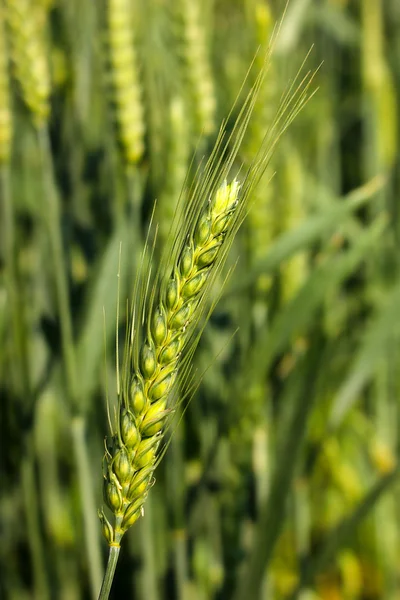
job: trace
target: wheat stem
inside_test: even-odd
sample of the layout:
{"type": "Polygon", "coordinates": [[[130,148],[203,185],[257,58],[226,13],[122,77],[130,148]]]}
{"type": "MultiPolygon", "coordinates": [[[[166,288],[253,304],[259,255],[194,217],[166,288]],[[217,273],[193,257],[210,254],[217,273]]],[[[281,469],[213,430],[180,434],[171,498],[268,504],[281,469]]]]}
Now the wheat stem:
{"type": "Polygon", "coordinates": [[[112,545],[109,549],[109,555],[106,570],[103,581],[98,600],[108,600],[117,564],[120,550],[120,546],[112,545]]]}
{"type": "MultiPolygon", "coordinates": [[[[51,254],[52,254],[58,312],[60,320],[62,349],[67,395],[72,411],[76,415],[80,413],[80,406],[77,388],[74,341],[73,340],[72,321],[69,303],[69,294],[66,265],[61,232],[61,219],[59,197],[55,186],[53,165],[48,133],[46,126],[42,125],[38,130],[38,136],[42,162],[45,194],[47,201],[46,209],[47,217],[47,225],[51,254]]],[[[102,570],[100,550],[100,543],[96,532],[95,517],[95,504],[93,493],[89,491],[89,481],[87,477],[89,458],[89,454],[84,435],[84,422],[78,420],[73,423],[72,429],[73,433],[72,437],[78,475],[83,512],[84,527],[87,545],[92,597],[96,597],[101,578],[102,570]]]]}
{"type": "MultiPolygon", "coordinates": [[[[142,239],[141,228],[141,203],[143,195],[144,182],[142,179],[139,169],[134,165],[128,165],[126,169],[126,181],[128,201],[128,207],[130,218],[132,236],[133,246],[133,250],[141,246],[142,239]]],[[[121,215],[124,219],[124,210],[121,215]]]]}
{"type": "Polygon", "coordinates": [[[50,596],[49,584],[45,566],[46,556],[40,526],[39,508],[37,494],[37,485],[31,447],[28,441],[26,456],[23,458],[21,466],[21,475],[22,491],[25,511],[27,535],[32,562],[35,596],[44,600],[49,600],[50,596]]]}
{"type": "Polygon", "coordinates": [[[13,384],[20,394],[27,396],[29,388],[27,341],[26,333],[27,329],[25,325],[25,310],[19,288],[20,288],[15,252],[15,232],[14,209],[11,195],[10,184],[10,174],[8,166],[5,164],[0,166],[0,205],[2,208],[1,214],[4,236],[3,240],[5,263],[6,267],[5,278],[11,322],[13,338],[13,351],[17,359],[11,362],[12,376],[13,384]]]}
{"type": "Polygon", "coordinates": [[[277,455],[279,459],[275,464],[268,496],[260,512],[259,523],[252,548],[246,565],[240,576],[233,600],[241,600],[246,597],[258,600],[265,573],[281,531],[287,506],[287,500],[295,471],[296,461],[292,458],[299,455],[299,450],[304,440],[306,425],[312,406],[314,396],[313,389],[316,383],[318,368],[322,361],[324,345],[320,335],[317,331],[312,351],[304,364],[303,379],[294,393],[296,398],[291,406],[291,413],[281,438],[278,442],[277,455]]]}
{"type": "Polygon", "coordinates": [[[156,526],[155,521],[155,511],[157,507],[154,504],[154,498],[150,497],[147,501],[146,506],[146,513],[145,518],[141,520],[139,531],[141,551],[143,563],[138,583],[135,590],[138,596],[138,600],[160,600],[160,596],[158,592],[157,581],[156,546],[155,548],[156,540],[154,534],[156,526]]]}
{"type": "Polygon", "coordinates": [[[59,200],[54,181],[53,166],[47,127],[43,124],[38,130],[38,138],[42,163],[44,193],[47,202],[45,208],[47,229],[53,262],[53,273],[55,280],[57,306],[60,320],[62,350],[65,370],[67,393],[72,405],[76,408],[76,388],[75,365],[71,315],[69,305],[69,294],[66,264],[61,233],[61,220],[59,200]]]}
{"type": "MultiPolygon", "coordinates": [[[[186,556],[185,504],[186,498],[184,480],[185,482],[182,427],[178,427],[173,436],[170,445],[167,466],[167,477],[171,484],[171,491],[170,506],[172,523],[171,535],[172,533],[173,556],[175,571],[175,579],[177,600],[185,600],[186,596],[186,590],[188,579],[188,566],[186,556]]],[[[180,422],[181,415],[178,407],[177,412],[177,422],[180,422]]]]}
{"type": "Polygon", "coordinates": [[[97,521],[95,518],[95,499],[93,491],[92,477],[90,463],[90,458],[85,437],[85,418],[81,416],[73,418],[72,425],[72,430],[73,442],[81,499],[87,556],[92,595],[93,599],[97,597],[97,590],[99,589],[103,574],[102,562],[99,539],[97,521]]]}
{"type": "MultiPolygon", "coordinates": [[[[3,208],[2,215],[4,226],[4,248],[6,268],[6,281],[8,301],[10,307],[13,339],[14,344],[13,349],[14,360],[11,361],[12,379],[15,391],[24,401],[24,414],[29,416],[32,409],[32,394],[29,370],[29,357],[27,339],[26,311],[21,292],[20,279],[17,264],[15,248],[15,218],[10,186],[10,174],[7,163],[0,166],[0,204],[3,208]]],[[[29,434],[26,443],[25,455],[22,460],[21,467],[21,480],[27,535],[31,559],[35,593],[44,600],[50,598],[49,586],[45,566],[45,553],[40,525],[31,438],[29,434]]]]}

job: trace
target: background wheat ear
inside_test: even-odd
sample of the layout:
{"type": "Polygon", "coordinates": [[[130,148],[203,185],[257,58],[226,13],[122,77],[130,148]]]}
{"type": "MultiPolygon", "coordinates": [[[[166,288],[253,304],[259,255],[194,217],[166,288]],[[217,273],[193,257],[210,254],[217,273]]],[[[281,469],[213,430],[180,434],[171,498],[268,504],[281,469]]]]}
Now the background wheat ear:
{"type": "Polygon", "coordinates": [[[24,102],[31,112],[36,125],[39,126],[48,119],[50,108],[49,98],[51,88],[49,67],[47,58],[46,19],[46,12],[44,7],[38,3],[34,3],[27,0],[7,0],[5,4],[6,17],[10,33],[11,56],[13,63],[15,76],[20,86],[24,102]]]}
{"type": "Polygon", "coordinates": [[[107,0],[106,7],[107,36],[108,76],[111,81],[110,94],[113,100],[118,131],[118,138],[122,147],[124,159],[128,167],[136,164],[141,159],[144,152],[144,135],[145,131],[144,110],[142,100],[142,93],[133,25],[133,8],[128,0],[107,0]]]}

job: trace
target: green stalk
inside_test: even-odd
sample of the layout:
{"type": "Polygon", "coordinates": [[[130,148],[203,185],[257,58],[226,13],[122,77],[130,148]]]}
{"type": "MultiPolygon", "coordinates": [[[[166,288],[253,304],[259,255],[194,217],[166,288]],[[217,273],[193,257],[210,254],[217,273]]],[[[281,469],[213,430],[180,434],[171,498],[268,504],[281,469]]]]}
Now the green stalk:
{"type": "MultiPolygon", "coordinates": [[[[73,337],[72,321],[69,303],[69,294],[67,272],[60,225],[61,215],[58,193],[55,186],[53,165],[48,133],[46,126],[42,125],[38,130],[38,138],[41,155],[43,173],[44,191],[47,203],[45,207],[50,249],[53,259],[53,268],[55,281],[57,305],[60,321],[63,362],[67,395],[73,415],[79,414],[79,396],[77,391],[76,378],[75,351],[73,337]]],[[[84,421],[78,419],[72,424],[74,451],[77,463],[77,468],[83,512],[84,527],[85,531],[92,597],[96,598],[100,584],[102,572],[100,542],[97,531],[96,505],[92,490],[89,463],[89,455],[84,436],[84,421]]]]}
{"type": "Polygon", "coordinates": [[[188,579],[187,574],[188,571],[186,549],[186,531],[182,529],[173,531],[173,555],[177,596],[177,600],[186,600],[188,591],[187,588],[187,583],[188,579]]]}
{"type": "MultiPolygon", "coordinates": [[[[2,208],[2,217],[4,225],[4,253],[6,268],[6,284],[10,307],[14,358],[10,365],[12,370],[12,383],[15,387],[15,393],[25,400],[25,414],[31,410],[32,404],[31,387],[29,373],[26,317],[25,308],[22,298],[15,249],[14,209],[12,199],[10,185],[10,171],[7,163],[0,166],[0,204],[2,208]]],[[[29,433],[26,440],[25,452],[21,464],[21,486],[25,512],[27,536],[33,568],[34,589],[39,598],[46,600],[50,597],[49,587],[45,565],[45,554],[40,526],[39,511],[34,475],[34,465],[31,446],[31,437],[29,433]]]]}
{"type": "Polygon", "coordinates": [[[301,380],[294,392],[294,398],[289,414],[285,415],[287,421],[282,427],[282,433],[281,442],[277,445],[275,466],[268,497],[261,510],[254,541],[247,563],[238,582],[238,586],[233,596],[233,600],[243,600],[243,598],[259,599],[262,583],[275,546],[283,527],[286,515],[287,501],[295,473],[296,463],[295,457],[299,456],[305,436],[308,418],[311,412],[315,395],[314,388],[320,364],[323,364],[323,341],[317,331],[313,345],[306,359],[301,380]]]}
{"type": "Polygon", "coordinates": [[[96,502],[93,491],[92,475],[88,450],[85,435],[85,418],[82,416],[76,416],[72,422],[72,433],[79,487],[81,495],[81,499],[83,515],[84,533],[87,559],[89,567],[89,574],[91,583],[92,597],[95,599],[100,586],[103,573],[102,564],[98,522],[96,516],[96,502]]]}
{"type": "Polygon", "coordinates": [[[106,571],[104,577],[98,600],[108,600],[118,560],[120,550],[120,546],[112,545],[109,549],[109,554],[106,571]]]}
{"type": "Polygon", "coordinates": [[[137,167],[132,165],[128,165],[125,170],[125,174],[127,201],[123,206],[118,216],[126,221],[126,211],[128,211],[129,229],[130,229],[129,246],[125,249],[132,258],[132,268],[129,272],[128,277],[128,286],[133,286],[135,279],[135,274],[140,263],[140,257],[143,240],[141,228],[141,207],[145,182],[144,178],[137,167]]]}
{"type": "Polygon", "coordinates": [[[176,412],[179,412],[177,419],[179,426],[172,437],[169,450],[167,466],[167,475],[169,483],[169,490],[171,495],[170,502],[170,508],[172,512],[173,525],[172,536],[174,568],[175,572],[176,591],[178,600],[184,600],[187,596],[188,569],[186,553],[186,535],[184,509],[185,499],[183,440],[181,417],[181,410],[179,407],[176,412]]]}
{"type": "Polygon", "coordinates": [[[139,599],[144,600],[159,600],[159,595],[157,587],[157,566],[155,562],[155,546],[154,523],[154,515],[155,509],[154,502],[154,498],[151,494],[146,502],[145,517],[141,520],[139,530],[141,549],[141,555],[143,562],[139,580],[140,588],[137,590],[139,599]]]}
{"type": "Polygon", "coordinates": [[[46,571],[46,557],[40,528],[39,515],[39,509],[37,499],[37,492],[32,452],[28,452],[22,461],[21,470],[21,484],[25,510],[26,519],[27,537],[29,545],[32,562],[34,583],[35,596],[44,600],[49,600],[50,596],[49,584],[46,571]]]}
{"type": "Polygon", "coordinates": [[[141,204],[143,192],[143,182],[140,171],[137,167],[130,165],[126,166],[126,181],[127,191],[128,207],[131,212],[132,223],[134,228],[134,232],[137,237],[136,240],[137,243],[141,242],[140,227],[140,218],[141,204]]]}
{"type": "Polygon", "coordinates": [[[7,294],[8,294],[14,345],[13,350],[16,356],[16,360],[11,362],[13,385],[18,386],[18,393],[25,396],[28,392],[30,387],[28,374],[29,372],[27,354],[27,345],[25,319],[25,312],[19,288],[18,274],[15,253],[15,244],[14,213],[10,187],[10,173],[8,165],[5,164],[0,166],[0,204],[3,208],[2,212],[4,239],[4,253],[6,268],[6,278],[7,294]]]}
{"type": "Polygon", "coordinates": [[[38,137],[41,156],[43,173],[44,193],[46,197],[46,204],[44,208],[47,215],[47,232],[49,237],[50,249],[53,259],[53,268],[55,281],[57,305],[60,320],[62,349],[66,380],[67,395],[74,409],[77,403],[76,384],[76,376],[71,315],[69,305],[69,294],[66,268],[60,224],[60,209],[59,200],[54,181],[53,168],[48,132],[46,126],[42,125],[38,130],[38,137]]]}

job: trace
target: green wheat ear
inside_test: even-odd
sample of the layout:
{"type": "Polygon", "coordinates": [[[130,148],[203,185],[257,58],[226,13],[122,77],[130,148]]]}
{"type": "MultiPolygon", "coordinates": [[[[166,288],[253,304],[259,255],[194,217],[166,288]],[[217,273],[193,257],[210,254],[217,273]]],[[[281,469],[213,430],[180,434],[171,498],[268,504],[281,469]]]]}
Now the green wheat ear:
{"type": "Polygon", "coordinates": [[[118,545],[124,533],[140,516],[151,485],[165,426],[174,409],[172,398],[178,374],[184,369],[198,339],[195,328],[204,321],[210,288],[223,263],[237,230],[248,210],[248,201],[263,173],[279,137],[304,103],[310,81],[306,79],[299,96],[297,92],[286,97],[271,128],[272,140],[266,139],[257,159],[243,177],[242,185],[236,178],[227,183],[231,168],[246,129],[263,76],[261,72],[229,138],[224,140],[225,133],[222,129],[213,153],[192,191],[185,213],[178,216],[171,240],[171,246],[165,254],[152,285],[148,285],[149,278],[142,272],[143,286],[139,286],[134,301],[132,322],[126,345],[116,419],[104,458],[104,499],[114,516],[114,525],[110,524],[102,510],[100,514],[105,536],[110,545],[118,545]],[[144,288],[150,288],[149,294],[142,293],[144,288]]]}
{"type": "Polygon", "coordinates": [[[192,325],[200,319],[207,287],[218,264],[225,242],[234,223],[238,207],[239,183],[235,180],[229,184],[224,182],[205,205],[181,246],[167,278],[161,281],[155,292],[154,301],[147,315],[147,321],[143,339],[135,334],[134,347],[129,349],[131,356],[125,375],[126,380],[123,386],[117,422],[105,455],[104,498],[115,517],[115,527],[111,526],[102,511],[100,516],[107,541],[111,544],[119,544],[122,535],[139,518],[153,480],[153,475],[165,423],[174,408],[169,403],[170,395],[178,375],[180,358],[185,351],[192,337],[192,325]]]}
{"type": "Polygon", "coordinates": [[[240,226],[248,211],[254,189],[260,181],[276,145],[282,134],[300,110],[309,96],[308,91],[312,78],[309,73],[299,83],[293,82],[279,107],[269,132],[265,137],[255,160],[241,177],[232,177],[231,172],[265,74],[265,66],[261,71],[241,110],[231,133],[222,126],[211,156],[189,193],[188,204],[178,209],[170,240],[153,278],[149,264],[143,261],[133,302],[132,317],[126,341],[121,377],[117,372],[118,390],[118,404],[103,462],[104,488],[104,499],[113,516],[113,524],[108,520],[103,509],[99,512],[104,534],[111,548],[107,570],[100,597],[107,599],[115,569],[121,539],[125,533],[140,517],[150,489],[154,482],[154,471],[163,454],[162,439],[176,404],[176,383],[179,376],[183,382],[183,396],[189,393],[188,387],[191,357],[210,313],[209,302],[211,287],[223,266],[229,249],[240,226]]]}

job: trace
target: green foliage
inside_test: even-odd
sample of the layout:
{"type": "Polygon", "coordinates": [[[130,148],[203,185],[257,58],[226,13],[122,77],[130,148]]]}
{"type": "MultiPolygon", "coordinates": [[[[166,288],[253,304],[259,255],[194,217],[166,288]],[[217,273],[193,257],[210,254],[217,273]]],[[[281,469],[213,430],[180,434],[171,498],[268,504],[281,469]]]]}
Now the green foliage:
{"type": "MultiPolygon", "coordinates": [[[[285,7],[281,0],[162,1],[0,0],[0,321],[1,469],[0,514],[2,535],[0,596],[10,600],[98,597],[108,549],[100,534],[113,541],[107,506],[97,518],[103,492],[101,465],[107,435],[110,462],[105,481],[108,507],[118,513],[128,468],[125,451],[137,445],[131,414],[142,413],[139,379],[131,380],[131,367],[152,385],[164,420],[170,383],[174,382],[175,413],[164,435],[153,488],[154,455],[138,456],[130,508],[133,522],[142,512],[140,496],[149,493],[142,518],[125,535],[110,598],[176,600],[397,599],[400,561],[399,482],[400,428],[400,190],[398,149],[400,60],[399,43],[400,14],[395,0],[290,0],[264,80],[259,78],[270,36],[285,7]],[[205,284],[193,270],[193,245],[205,246],[206,226],[193,232],[203,207],[223,182],[238,178],[246,203],[240,209],[219,264],[205,284]],[[159,361],[165,345],[165,314],[155,309],[168,302],[177,317],[169,271],[159,295],[160,274],[178,264],[183,306],[200,293],[202,316],[177,333],[171,357],[182,362],[183,374],[154,375],[154,343],[159,361]],[[122,360],[138,275],[152,269],[137,293],[135,320],[140,330],[143,316],[152,315],[148,348],[139,334],[128,364],[122,360]],[[312,45],[304,72],[318,68],[316,93],[305,107],[301,91],[296,105],[285,101],[299,84],[292,81],[312,45]],[[131,395],[129,412],[121,405],[120,392],[131,395]],[[280,144],[275,139],[296,115],[280,144]],[[190,237],[177,236],[181,222],[190,237]],[[227,135],[217,134],[222,120],[227,135]],[[247,96],[255,84],[258,95],[247,96]]],[[[113,569],[119,552],[114,549],[110,563],[113,569]]]]}

